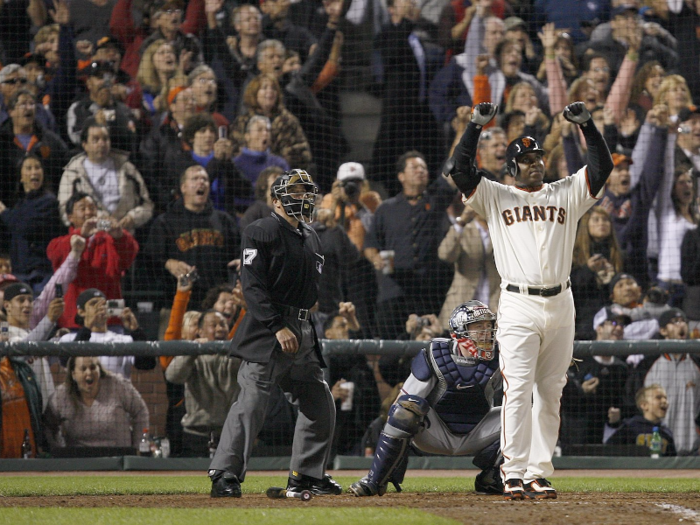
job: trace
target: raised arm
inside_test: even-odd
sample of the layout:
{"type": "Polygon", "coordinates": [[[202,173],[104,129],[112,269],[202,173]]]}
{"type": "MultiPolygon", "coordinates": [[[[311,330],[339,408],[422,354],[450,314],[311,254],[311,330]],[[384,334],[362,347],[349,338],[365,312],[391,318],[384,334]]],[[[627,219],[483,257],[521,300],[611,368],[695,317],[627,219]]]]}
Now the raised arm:
{"type": "Polygon", "coordinates": [[[588,162],[587,169],[591,195],[597,195],[605,184],[614,166],[611,155],[606,144],[605,140],[592,121],[590,113],[586,108],[584,102],[574,102],[566,107],[563,113],[564,117],[569,121],[579,125],[587,142],[588,150],[588,162]]]}
{"type": "Polygon", "coordinates": [[[459,143],[456,147],[452,156],[447,162],[443,170],[443,174],[452,178],[456,186],[464,195],[469,196],[478,185],[481,179],[481,175],[476,166],[476,150],[482,128],[492,120],[498,111],[498,105],[490,103],[480,103],[473,108],[471,119],[459,143]]]}

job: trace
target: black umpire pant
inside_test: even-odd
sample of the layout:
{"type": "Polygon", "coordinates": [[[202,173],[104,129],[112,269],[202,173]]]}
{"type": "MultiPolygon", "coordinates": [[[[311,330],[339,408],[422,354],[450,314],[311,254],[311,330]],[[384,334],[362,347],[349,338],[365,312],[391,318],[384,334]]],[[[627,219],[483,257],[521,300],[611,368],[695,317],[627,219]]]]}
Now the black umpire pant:
{"type": "Polygon", "coordinates": [[[335,420],[335,404],[322,372],[314,347],[314,338],[310,322],[304,320],[301,324],[302,330],[302,342],[296,355],[290,356],[279,350],[274,351],[268,363],[242,362],[238,374],[238,382],[241,389],[237,401],[232,405],[223,428],[221,439],[209,468],[234,474],[243,483],[255,441],[263,425],[271,391],[275,385],[280,385],[283,391],[291,396],[291,401],[299,407],[293,442],[290,473],[303,474],[321,480],[330,456],[335,420]]]}

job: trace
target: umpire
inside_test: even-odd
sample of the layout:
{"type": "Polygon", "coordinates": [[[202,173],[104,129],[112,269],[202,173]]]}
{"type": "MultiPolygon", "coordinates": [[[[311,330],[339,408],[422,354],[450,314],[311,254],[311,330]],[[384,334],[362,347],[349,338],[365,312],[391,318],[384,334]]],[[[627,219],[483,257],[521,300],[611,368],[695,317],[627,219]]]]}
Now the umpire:
{"type": "Polygon", "coordinates": [[[238,379],[241,390],[227,417],[219,444],[208,473],[212,481],[211,497],[241,497],[241,484],[244,480],[254,443],[263,424],[271,390],[278,384],[298,404],[299,410],[295,431],[287,490],[294,492],[308,490],[317,495],[338,495],[343,490],[324,470],[330,455],[335,419],[335,405],[321,369],[324,365],[319,344],[310,319],[309,309],[317,302],[320,277],[324,263],[319,240],[314,230],[309,227],[318,190],[310,176],[303,170],[294,169],[279,176],[271,187],[274,213],[249,225],[243,232],[241,275],[244,296],[249,308],[232,342],[232,354],[242,358],[238,379]]]}

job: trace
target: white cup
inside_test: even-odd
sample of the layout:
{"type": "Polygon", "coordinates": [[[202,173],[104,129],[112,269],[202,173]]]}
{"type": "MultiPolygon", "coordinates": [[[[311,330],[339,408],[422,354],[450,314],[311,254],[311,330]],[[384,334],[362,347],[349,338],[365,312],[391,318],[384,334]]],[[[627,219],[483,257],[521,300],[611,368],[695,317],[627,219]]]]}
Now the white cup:
{"type": "Polygon", "coordinates": [[[395,250],[383,250],[378,253],[384,262],[382,270],[383,274],[388,275],[394,273],[394,264],[395,250]]]}
{"type": "Polygon", "coordinates": [[[137,304],[137,308],[138,312],[145,313],[149,313],[153,311],[153,303],[151,302],[138,302],[137,304]]]}
{"type": "Polygon", "coordinates": [[[346,400],[341,403],[340,410],[343,411],[348,411],[352,410],[353,403],[354,387],[354,382],[346,381],[348,382],[341,383],[339,387],[346,389],[348,392],[348,396],[346,400]]]}

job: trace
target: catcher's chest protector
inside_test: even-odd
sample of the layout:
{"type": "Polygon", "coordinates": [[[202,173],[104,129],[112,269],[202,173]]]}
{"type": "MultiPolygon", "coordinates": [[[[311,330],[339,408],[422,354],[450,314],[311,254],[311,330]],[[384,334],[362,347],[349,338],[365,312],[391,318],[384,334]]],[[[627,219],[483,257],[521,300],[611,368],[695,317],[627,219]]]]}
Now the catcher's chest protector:
{"type": "Polygon", "coordinates": [[[466,434],[484,417],[491,407],[484,393],[486,386],[499,366],[497,357],[490,361],[484,361],[473,358],[462,358],[454,356],[450,350],[451,340],[433,340],[430,348],[429,361],[438,380],[438,385],[431,395],[430,403],[436,411],[440,417],[455,434],[466,434]]]}

